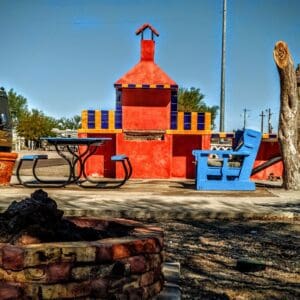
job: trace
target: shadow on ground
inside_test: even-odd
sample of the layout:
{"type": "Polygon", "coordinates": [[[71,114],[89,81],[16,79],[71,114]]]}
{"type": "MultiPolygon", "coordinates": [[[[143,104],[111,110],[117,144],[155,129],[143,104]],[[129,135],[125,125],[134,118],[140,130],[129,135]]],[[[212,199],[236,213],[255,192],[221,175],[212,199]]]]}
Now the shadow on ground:
{"type": "MultiPolygon", "coordinates": [[[[243,218],[243,213],[249,205],[248,199],[241,204],[238,197],[220,201],[220,212],[205,211],[206,204],[217,205],[214,198],[187,197],[177,202],[176,197],[155,198],[152,193],[144,193],[132,194],[131,189],[136,190],[138,183],[116,191],[109,191],[102,196],[100,192],[94,193],[87,193],[78,188],[70,190],[66,189],[64,193],[59,190],[48,190],[50,196],[57,201],[59,208],[67,211],[67,215],[124,217],[150,223],[163,228],[165,233],[165,246],[166,260],[180,262],[181,266],[181,284],[183,299],[300,299],[300,243],[299,239],[300,227],[300,219],[275,219],[243,218]],[[265,266],[262,270],[250,272],[242,272],[237,269],[237,262],[242,259],[258,262],[265,266]],[[229,211],[236,211],[236,218],[226,218],[221,214],[227,200],[229,211]]],[[[287,209],[298,212],[299,204],[298,199],[297,202],[272,203],[260,202],[257,206],[269,208],[269,211],[287,209]]],[[[29,195],[33,190],[18,188],[10,196],[7,188],[6,202],[2,202],[1,207],[5,209],[12,200],[20,200],[25,198],[19,195],[29,195]]],[[[141,185],[140,189],[144,189],[145,185],[141,185]]],[[[151,189],[151,185],[145,188],[151,189]]]]}
{"type": "Polygon", "coordinates": [[[260,206],[271,208],[278,209],[285,212],[298,213],[300,213],[300,201],[298,202],[291,203],[269,204],[260,204],[260,206]]]}
{"type": "Polygon", "coordinates": [[[162,222],[154,224],[164,228],[166,244],[166,259],[172,261],[179,261],[181,265],[181,279],[180,284],[183,294],[183,299],[300,299],[300,289],[299,285],[300,279],[300,251],[299,238],[300,224],[295,222],[253,220],[243,221],[210,220],[204,221],[183,221],[173,220],[173,222],[162,222]],[[240,272],[237,267],[237,262],[241,259],[261,264],[265,267],[261,271],[245,272],[240,272]]]}

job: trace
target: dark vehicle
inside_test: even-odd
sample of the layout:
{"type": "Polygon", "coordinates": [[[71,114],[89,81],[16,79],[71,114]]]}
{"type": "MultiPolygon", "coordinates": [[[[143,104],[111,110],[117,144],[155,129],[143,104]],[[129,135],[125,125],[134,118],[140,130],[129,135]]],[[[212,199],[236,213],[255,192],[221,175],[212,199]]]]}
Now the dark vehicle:
{"type": "Polygon", "coordinates": [[[1,87],[0,90],[0,152],[10,152],[12,148],[12,123],[9,111],[8,100],[7,94],[6,93],[3,87],[1,87]]]}

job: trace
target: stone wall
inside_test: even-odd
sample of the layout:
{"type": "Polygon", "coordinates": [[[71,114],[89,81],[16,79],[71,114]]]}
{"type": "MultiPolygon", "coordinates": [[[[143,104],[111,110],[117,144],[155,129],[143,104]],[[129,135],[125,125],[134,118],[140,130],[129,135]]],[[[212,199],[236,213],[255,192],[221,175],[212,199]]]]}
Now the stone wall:
{"type": "Polygon", "coordinates": [[[91,226],[99,228],[107,226],[113,222],[127,226],[132,226],[132,230],[129,236],[118,238],[111,238],[89,242],[70,242],[35,244],[20,246],[5,244],[0,244],[0,299],[22,299],[27,297],[34,299],[138,299],[150,299],[161,291],[163,284],[162,266],[163,260],[163,232],[158,228],[146,226],[136,222],[127,220],[101,220],[89,218],[80,218],[72,217],[72,221],[82,227],[91,226]]]}

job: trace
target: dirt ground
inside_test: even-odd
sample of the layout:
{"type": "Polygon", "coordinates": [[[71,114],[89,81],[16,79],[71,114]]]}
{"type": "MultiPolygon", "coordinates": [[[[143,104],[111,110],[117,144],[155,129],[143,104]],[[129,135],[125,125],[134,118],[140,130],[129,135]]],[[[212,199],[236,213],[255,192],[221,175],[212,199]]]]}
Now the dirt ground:
{"type": "Polygon", "coordinates": [[[300,299],[300,221],[272,220],[234,220],[180,221],[175,221],[154,224],[165,229],[166,261],[179,261],[181,265],[181,278],[179,284],[182,290],[182,299],[300,299]],[[242,272],[238,270],[236,262],[241,259],[260,264],[263,269],[250,272],[242,272]]]}
{"type": "MultiPolygon", "coordinates": [[[[158,218],[152,220],[152,224],[163,228],[165,232],[165,261],[180,262],[181,266],[181,278],[179,284],[182,290],[182,299],[235,299],[239,300],[248,299],[300,299],[300,219],[250,219],[237,220],[207,219],[203,218],[197,221],[191,218],[169,219],[158,218]],[[241,260],[257,263],[262,268],[248,272],[239,270],[237,263],[241,260]]],[[[193,187],[185,186],[172,192],[159,192],[165,196],[172,197],[174,193],[183,196],[190,196],[196,193],[193,187]]],[[[53,170],[61,175],[65,172],[66,167],[61,162],[54,153],[49,161],[53,164],[53,170]]],[[[252,193],[256,197],[269,197],[267,190],[259,189],[252,193]]],[[[130,185],[126,185],[122,191],[129,191],[137,189],[138,183],[130,185]]],[[[299,201],[286,204],[292,206],[294,212],[299,212],[299,201]]],[[[151,204],[159,210],[163,207],[151,199],[151,204]]],[[[41,172],[46,172],[47,176],[50,172],[49,168],[41,168],[41,172]]],[[[145,210],[150,203],[146,202],[139,208],[145,210]]],[[[148,190],[143,191],[148,192],[153,188],[153,183],[147,186],[148,190]]],[[[215,197],[215,194],[206,193],[205,197],[215,197]]],[[[73,194],[72,196],[72,206],[76,202],[73,194]]],[[[236,194],[225,194],[228,196],[236,197],[236,194]]],[[[239,197],[250,196],[247,194],[240,194],[239,197]]],[[[31,170],[25,168],[25,173],[31,170]]],[[[126,193],[121,197],[125,199],[126,193]]]]}

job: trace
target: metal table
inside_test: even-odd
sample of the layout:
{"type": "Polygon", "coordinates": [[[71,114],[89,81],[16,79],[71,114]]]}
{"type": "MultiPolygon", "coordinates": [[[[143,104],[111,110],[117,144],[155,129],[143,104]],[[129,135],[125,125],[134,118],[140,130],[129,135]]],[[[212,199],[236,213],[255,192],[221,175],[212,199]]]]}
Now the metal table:
{"type": "MultiPolygon", "coordinates": [[[[47,186],[62,187],[72,183],[81,184],[80,178],[83,176],[87,179],[84,170],[85,164],[88,158],[93,155],[96,151],[98,146],[102,146],[105,142],[113,140],[110,138],[105,137],[93,138],[75,138],[53,137],[42,137],[41,140],[46,141],[50,144],[54,146],[58,154],[67,162],[69,167],[69,172],[67,180],[49,180],[41,179],[36,173],[36,168],[39,157],[38,155],[31,160],[35,160],[34,161],[32,169],[33,175],[35,179],[35,182],[23,182],[20,178],[19,173],[18,176],[19,182],[24,185],[29,187],[38,186],[47,186]],[[79,150],[79,146],[86,146],[85,150],[80,153],[79,150]],[[79,172],[76,175],[76,170],[78,168],[79,172]],[[65,154],[69,152],[69,155],[65,154]]],[[[21,162],[18,168],[18,173],[21,167],[21,162]]]]}

